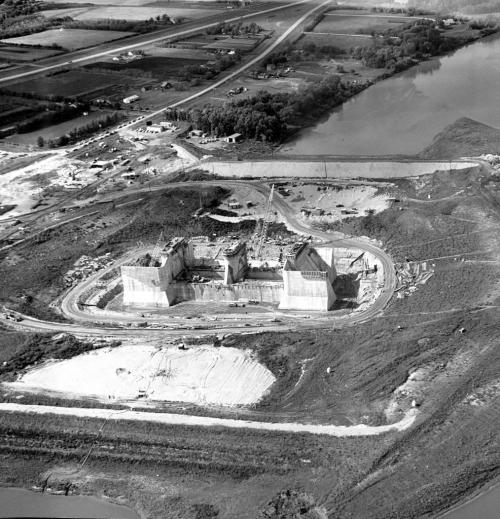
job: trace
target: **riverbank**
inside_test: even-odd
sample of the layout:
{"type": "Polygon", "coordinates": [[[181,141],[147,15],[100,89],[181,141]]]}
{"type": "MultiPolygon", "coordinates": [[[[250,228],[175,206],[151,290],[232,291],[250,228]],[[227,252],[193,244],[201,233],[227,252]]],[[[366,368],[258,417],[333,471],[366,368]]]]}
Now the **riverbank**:
{"type": "Polygon", "coordinates": [[[383,81],[379,81],[358,95],[349,100],[314,127],[304,130],[279,148],[277,152],[289,155],[305,155],[312,154],[364,156],[411,155],[415,156],[431,145],[434,137],[463,116],[493,127],[500,127],[500,107],[497,108],[497,85],[500,80],[500,38],[496,34],[478,40],[455,51],[422,63],[383,81]]]}

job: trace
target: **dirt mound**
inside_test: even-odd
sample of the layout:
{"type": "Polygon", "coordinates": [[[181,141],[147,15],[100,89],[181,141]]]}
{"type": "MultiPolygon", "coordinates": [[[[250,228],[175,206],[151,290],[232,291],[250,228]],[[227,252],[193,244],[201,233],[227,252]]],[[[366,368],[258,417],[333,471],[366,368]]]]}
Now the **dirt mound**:
{"type": "Polygon", "coordinates": [[[476,156],[487,153],[497,154],[500,150],[500,130],[465,117],[463,117],[448,126],[441,132],[436,135],[432,143],[419,154],[420,157],[426,159],[447,159],[458,158],[466,156],[476,156]]]}

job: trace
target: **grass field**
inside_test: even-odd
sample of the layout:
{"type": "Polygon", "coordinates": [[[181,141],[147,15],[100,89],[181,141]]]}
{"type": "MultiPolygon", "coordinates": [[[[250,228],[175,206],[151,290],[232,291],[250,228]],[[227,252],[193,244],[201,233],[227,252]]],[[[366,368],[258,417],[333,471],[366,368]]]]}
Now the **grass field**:
{"type": "Polygon", "coordinates": [[[85,67],[90,70],[94,69],[108,69],[118,71],[122,71],[125,73],[129,70],[141,70],[145,72],[150,72],[154,77],[161,78],[178,77],[184,68],[190,65],[200,65],[206,63],[206,60],[152,56],[126,63],[106,62],[99,62],[85,67]]]}
{"type": "Polygon", "coordinates": [[[39,33],[35,33],[24,36],[2,40],[3,43],[9,43],[29,45],[41,45],[48,46],[56,44],[67,50],[71,51],[96,45],[130,36],[135,33],[115,31],[72,29],[51,29],[39,33]]]}
{"type": "Polygon", "coordinates": [[[105,116],[114,113],[111,111],[96,110],[89,113],[90,115],[78,117],[74,119],[39,130],[33,132],[21,134],[15,134],[7,138],[6,137],[6,142],[22,144],[23,145],[36,145],[38,136],[42,135],[45,140],[50,140],[59,138],[59,137],[68,133],[72,130],[86,125],[96,120],[103,119],[105,116]]]}
{"type": "Polygon", "coordinates": [[[37,48],[29,48],[14,46],[0,46],[0,60],[17,61],[33,61],[56,55],[60,53],[60,50],[37,48]]]}
{"type": "Polygon", "coordinates": [[[222,12],[220,8],[216,9],[181,7],[169,7],[147,6],[140,7],[132,6],[96,6],[91,7],[75,7],[51,10],[43,12],[44,16],[49,17],[60,17],[69,16],[75,20],[86,20],[105,19],[128,20],[139,21],[157,17],[165,14],[171,18],[176,18],[199,19],[222,12]]]}
{"type": "Polygon", "coordinates": [[[16,92],[32,92],[36,94],[68,96],[69,97],[76,96],[111,86],[120,81],[120,77],[98,73],[72,70],[72,71],[38,79],[34,79],[25,81],[9,86],[9,90],[16,92]]]}
{"type": "Polygon", "coordinates": [[[313,32],[305,35],[299,40],[297,44],[299,47],[311,42],[318,46],[329,45],[336,47],[343,50],[348,50],[354,47],[368,47],[372,45],[372,39],[362,35],[357,36],[347,35],[336,36],[328,34],[317,34],[313,32]]]}
{"type": "Polygon", "coordinates": [[[376,32],[381,32],[392,28],[396,28],[402,24],[407,23],[407,19],[370,16],[350,16],[347,11],[346,14],[339,15],[332,11],[331,15],[326,15],[318,25],[314,28],[314,32],[320,32],[344,34],[369,34],[372,30],[376,32]]]}

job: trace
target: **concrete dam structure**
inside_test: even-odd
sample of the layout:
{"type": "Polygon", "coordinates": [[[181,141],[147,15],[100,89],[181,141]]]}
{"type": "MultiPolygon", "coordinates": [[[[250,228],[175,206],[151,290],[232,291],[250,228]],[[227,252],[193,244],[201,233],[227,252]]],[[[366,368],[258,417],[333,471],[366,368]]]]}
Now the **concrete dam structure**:
{"type": "Polygon", "coordinates": [[[278,266],[254,265],[248,260],[246,242],[237,241],[223,247],[205,242],[201,243],[178,236],[165,246],[157,259],[152,259],[148,264],[121,266],[121,274],[123,285],[123,303],[127,306],[165,308],[188,300],[226,302],[246,300],[279,305],[279,309],[329,311],[336,300],[333,284],[337,275],[334,263],[334,249],[326,247],[313,247],[307,242],[297,242],[284,254],[278,266]]]}

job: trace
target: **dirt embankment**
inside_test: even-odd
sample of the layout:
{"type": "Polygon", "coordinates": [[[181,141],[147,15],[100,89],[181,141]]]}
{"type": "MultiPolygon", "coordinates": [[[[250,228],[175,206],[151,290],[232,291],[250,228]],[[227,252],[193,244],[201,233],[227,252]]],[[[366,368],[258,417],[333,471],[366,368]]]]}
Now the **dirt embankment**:
{"type": "Polygon", "coordinates": [[[441,132],[435,136],[432,143],[419,154],[419,157],[423,159],[456,159],[462,157],[473,157],[485,154],[500,154],[500,129],[494,128],[469,118],[463,117],[448,126],[441,132]]]}

